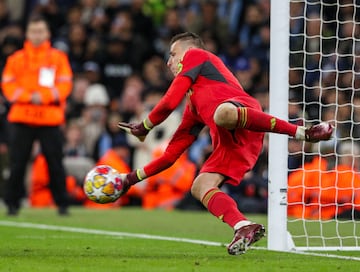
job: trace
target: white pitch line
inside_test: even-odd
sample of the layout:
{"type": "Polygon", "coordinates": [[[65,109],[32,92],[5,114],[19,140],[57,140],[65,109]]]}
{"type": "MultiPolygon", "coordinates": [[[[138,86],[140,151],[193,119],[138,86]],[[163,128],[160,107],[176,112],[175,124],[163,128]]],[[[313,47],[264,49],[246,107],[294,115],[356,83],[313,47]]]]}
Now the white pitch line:
{"type": "Polygon", "coordinates": [[[360,257],[348,256],[344,256],[332,254],[318,253],[311,252],[295,251],[294,253],[296,254],[307,255],[323,257],[335,258],[340,259],[349,260],[360,261],[360,257]]]}
{"type": "Polygon", "coordinates": [[[202,245],[215,246],[226,246],[225,244],[217,242],[208,241],[192,239],[162,236],[145,234],[137,233],[132,233],[109,231],[83,228],[62,226],[51,225],[20,222],[4,221],[0,221],[0,225],[5,226],[17,227],[22,228],[29,228],[38,229],[59,231],[79,233],[88,234],[107,235],[111,236],[128,237],[148,239],[181,242],[196,244],[202,245]]]}
{"type": "MultiPolygon", "coordinates": [[[[104,235],[122,237],[128,237],[148,239],[168,241],[181,242],[203,245],[212,246],[219,246],[223,247],[227,246],[224,243],[192,239],[163,236],[135,233],[119,232],[102,230],[81,228],[77,227],[72,227],[51,225],[22,222],[2,221],[0,219],[0,226],[8,226],[22,228],[26,228],[48,230],[70,232],[76,233],[91,234],[104,235]]],[[[286,251],[286,253],[290,253],[306,255],[324,257],[341,259],[348,260],[360,261],[360,257],[347,256],[343,256],[331,254],[326,254],[310,252],[296,251],[286,251]]],[[[267,250],[265,247],[252,247],[252,249],[267,250]]]]}

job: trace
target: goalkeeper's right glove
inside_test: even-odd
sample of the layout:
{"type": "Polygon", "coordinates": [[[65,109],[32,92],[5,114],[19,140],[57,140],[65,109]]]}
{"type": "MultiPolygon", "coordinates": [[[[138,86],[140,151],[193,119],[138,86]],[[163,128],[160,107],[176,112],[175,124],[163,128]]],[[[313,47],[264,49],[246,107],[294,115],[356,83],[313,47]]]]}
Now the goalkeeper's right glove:
{"type": "Polygon", "coordinates": [[[141,181],[142,179],[139,178],[137,172],[139,170],[135,170],[125,175],[124,173],[123,182],[123,190],[120,196],[121,196],[127,193],[131,186],[141,181]]]}
{"type": "Polygon", "coordinates": [[[118,127],[126,132],[135,136],[142,142],[144,141],[151,128],[146,126],[145,121],[144,119],[144,121],[138,124],[121,122],[118,123],[118,127]]]}

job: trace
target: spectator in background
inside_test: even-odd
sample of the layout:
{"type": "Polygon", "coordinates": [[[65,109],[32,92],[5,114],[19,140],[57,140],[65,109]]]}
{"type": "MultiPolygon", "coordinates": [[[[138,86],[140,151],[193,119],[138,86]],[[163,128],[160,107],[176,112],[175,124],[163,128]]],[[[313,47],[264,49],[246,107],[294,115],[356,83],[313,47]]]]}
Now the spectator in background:
{"type": "MultiPolygon", "coordinates": [[[[175,208],[180,201],[184,198],[186,193],[189,192],[194,178],[196,174],[196,166],[188,158],[187,153],[183,153],[175,163],[169,168],[163,172],[149,178],[146,184],[142,199],[142,207],[145,209],[160,209],[171,210],[175,208]]],[[[154,150],[152,159],[155,159],[159,157],[164,153],[166,145],[160,144],[154,150]]]]}
{"type": "Polygon", "coordinates": [[[349,141],[345,141],[340,143],[336,154],[335,147],[325,144],[319,147],[322,156],[315,156],[311,162],[306,162],[302,168],[293,172],[289,175],[288,186],[288,215],[300,218],[328,220],[335,217],[339,218],[354,219],[360,219],[360,177],[359,172],[360,166],[359,162],[360,154],[360,146],[355,142],[349,141]]]}
{"type": "Polygon", "coordinates": [[[313,202],[317,200],[318,196],[318,190],[320,182],[326,170],[328,170],[328,161],[326,157],[318,156],[314,156],[310,162],[304,163],[302,167],[290,173],[288,177],[288,190],[287,195],[288,201],[287,214],[292,217],[299,218],[313,218],[317,208],[314,209],[314,204],[313,202]]]}
{"type": "Polygon", "coordinates": [[[181,25],[181,20],[178,9],[176,8],[172,8],[167,10],[166,11],[164,19],[164,23],[157,28],[157,33],[154,44],[156,51],[163,56],[167,58],[168,50],[168,44],[170,41],[171,37],[175,35],[176,34],[184,32],[184,28],[182,24],[181,25]]]}
{"type": "Polygon", "coordinates": [[[265,71],[269,70],[270,60],[270,25],[268,24],[263,24],[259,27],[258,32],[259,30],[258,37],[258,41],[250,46],[246,48],[244,54],[250,58],[255,59],[259,62],[259,66],[265,71]]]}
{"type": "Polygon", "coordinates": [[[349,141],[342,141],[339,145],[337,152],[338,160],[337,158],[337,163],[333,170],[323,174],[326,176],[322,178],[321,181],[318,201],[319,207],[318,214],[314,215],[322,219],[337,218],[356,220],[360,219],[360,173],[359,175],[360,167],[360,147],[357,142],[349,141]]]}
{"type": "Polygon", "coordinates": [[[91,169],[94,166],[95,162],[91,157],[86,148],[82,125],[80,124],[79,120],[69,120],[65,129],[64,157],[63,162],[68,176],[72,176],[76,181],[79,186],[83,186],[83,180],[86,175],[91,169]]]}
{"type": "Polygon", "coordinates": [[[68,44],[68,34],[72,25],[82,24],[81,17],[82,12],[81,7],[79,4],[73,4],[66,12],[64,25],[58,29],[58,35],[53,37],[54,45],[57,48],[59,43],[62,49],[63,48],[64,51],[68,52],[69,49],[68,44]]]}
{"type": "Polygon", "coordinates": [[[236,63],[235,63],[233,68],[233,72],[238,81],[241,82],[245,89],[247,93],[251,94],[253,90],[254,84],[254,76],[251,68],[251,64],[250,59],[246,57],[241,57],[243,58],[238,58],[236,63]]]}
{"type": "Polygon", "coordinates": [[[240,44],[237,38],[232,38],[223,49],[219,56],[227,67],[231,70],[234,71],[236,66],[242,61],[245,59],[248,59],[244,55],[243,49],[242,49],[240,44]]]}
{"type": "Polygon", "coordinates": [[[11,37],[12,39],[16,39],[22,42],[24,38],[24,32],[22,27],[20,23],[18,22],[10,22],[7,26],[2,29],[2,31],[0,28],[0,41],[2,44],[7,37],[11,37]]]}
{"type": "Polygon", "coordinates": [[[94,10],[90,16],[90,20],[86,23],[88,31],[89,34],[93,36],[100,36],[100,37],[104,35],[108,29],[109,23],[109,19],[107,16],[103,7],[98,5],[94,10]]]}
{"type": "Polygon", "coordinates": [[[83,73],[82,73],[87,80],[88,80],[90,84],[94,84],[102,82],[101,81],[101,70],[100,66],[97,62],[93,61],[86,61],[83,66],[83,73]]]}
{"type": "Polygon", "coordinates": [[[352,121],[353,119],[353,128],[351,137],[358,141],[360,140],[360,94],[358,94],[353,97],[351,105],[352,105],[351,118],[352,121]]]}
{"type": "MultiPolygon", "coordinates": [[[[100,64],[104,57],[105,40],[106,39],[99,35],[93,35],[89,37],[88,37],[85,50],[84,59],[87,62],[94,62],[100,64]]],[[[102,34],[105,35],[105,33],[102,34]]]]}
{"type": "Polygon", "coordinates": [[[110,26],[109,33],[108,33],[110,37],[116,37],[125,42],[130,50],[130,55],[132,59],[132,63],[137,70],[141,69],[143,61],[154,53],[152,43],[149,43],[143,35],[139,33],[135,32],[134,28],[135,24],[132,15],[130,11],[125,9],[121,9],[116,13],[114,18],[110,26]]]}
{"type": "Polygon", "coordinates": [[[1,0],[0,3],[0,29],[1,29],[7,26],[10,22],[10,12],[7,3],[7,1],[3,0],[1,0]]]}
{"type": "MultiPolygon", "coordinates": [[[[112,148],[114,142],[116,141],[118,142],[122,141],[126,142],[126,135],[123,131],[119,130],[117,124],[122,121],[122,116],[117,112],[109,112],[106,123],[105,129],[99,136],[95,143],[94,151],[92,156],[94,159],[96,161],[105,154],[108,150],[112,148]]],[[[130,165],[131,163],[130,161],[126,162],[130,165]]]]}
{"type": "Polygon", "coordinates": [[[142,105],[141,98],[143,94],[145,86],[143,79],[139,75],[134,75],[127,78],[121,96],[117,102],[116,106],[116,110],[118,110],[124,120],[129,120],[135,116],[142,113],[141,112],[143,109],[142,105]]]}
{"type": "Polygon", "coordinates": [[[66,39],[66,43],[67,45],[70,62],[72,69],[75,74],[80,73],[83,71],[83,65],[85,61],[85,55],[87,39],[87,35],[85,26],[83,24],[77,23],[78,24],[73,24],[69,26],[69,28],[66,39]]]}
{"type": "Polygon", "coordinates": [[[100,84],[91,84],[86,90],[84,96],[84,102],[85,106],[80,119],[81,125],[83,129],[83,134],[84,136],[86,149],[88,154],[93,154],[94,152],[95,144],[100,135],[104,132],[106,124],[108,113],[108,108],[110,101],[107,91],[104,85],[100,84]]]}
{"type": "Polygon", "coordinates": [[[245,13],[244,22],[239,31],[239,32],[238,36],[241,48],[245,49],[246,48],[251,48],[256,45],[260,43],[261,38],[260,37],[260,29],[263,23],[263,19],[264,19],[261,13],[260,7],[256,4],[252,3],[245,7],[245,13]]]}
{"type": "Polygon", "coordinates": [[[66,55],[62,52],[51,47],[50,42],[50,31],[46,21],[41,17],[36,16],[29,20],[26,31],[26,40],[24,44],[24,48],[16,52],[8,58],[2,77],[2,87],[4,95],[11,105],[8,117],[11,127],[9,147],[10,155],[10,176],[7,182],[4,200],[8,208],[7,215],[17,215],[20,208],[21,200],[25,195],[24,178],[26,165],[29,159],[34,140],[38,138],[43,153],[49,166],[50,182],[50,188],[60,215],[67,215],[68,200],[65,185],[65,171],[62,163],[63,155],[63,135],[59,127],[65,123],[65,102],[71,91],[72,83],[72,72],[66,55]]]}
{"type": "Polygon", "coordinates": [[[132,0],[129,5],[129,9],[130,13],[133,23],[133,32],[145,38],[146,42],[149,46],[151,46],[155,35],[154,23],[151,17],[144,12],[145,8],[145,5],[151,1],[139,0],[132,0]]]}
{"type": "Polygon", "coordinates": [[[80,1],[76,1],[80,4],[81,8],[81,22],[85,25],[89,25],[93,16],[98,10],[102,8],[100,5],[100,1],[98,0],[78,0],[80,1]]]}
{"type": "Polygon", "coordinates": [[[145,89],[149,89],[150,90],[155,89],[160,90],[164,90],[168,87],[169,83],[169,81],[167,77],[169,75],[164,62],[161,58],[157,56],[153,56],[145,62],[143,66],[142,75],[145,85],[145,89]]]}
{"type": "Polygon", "coordinates": [[[125,80],[134,73],[135,67],[133,60],[131,51],[129,45],[126,41],[121,38],[117,36],[108,36],[105,47],[105,53],[104,57],[102,61],[103,79],[104,85],[106,86],[110,100],[121,96],[124,85],[125,80]]]}
{"type": "Polygon", "coordinates": [[[229,41],[230,33],[227,20],[218,16],[217,11],[218,5],[218,1],[212,0],[202,0],[200,6],[200,13],[196,16],[195,20],[186,26],[186,30],[191,31],[189,32],[199,33],[199,35],[205,31],[211,31],[215,38],[215,39],[219,41],[220,48],[224,48],[229,41]]]}
{"type": "Polygon", "coordinates": [[[174,7],[175,3],[175,1],[171,0],[170,1],[158,0],[149,1],[139,0],[135,0],[137,6],[142,6],[142,10],[144,10],[146,15],[150,17],[153,24],[156,27],[160,26],[163,22],[164,17],[167,9],[170,8],[174,7]]]}
{"type": "Polygon", "coordinates": [[[73,80],[73,88],[71,93],[69,97],[68,98],[66,110],[66,120],[68,121],[76,118],[80,118],[85,107],[85,104],[84,99],[86,91],[90,84],[89,80],[86,77],[82,76],[76,76],[73,80]]]}

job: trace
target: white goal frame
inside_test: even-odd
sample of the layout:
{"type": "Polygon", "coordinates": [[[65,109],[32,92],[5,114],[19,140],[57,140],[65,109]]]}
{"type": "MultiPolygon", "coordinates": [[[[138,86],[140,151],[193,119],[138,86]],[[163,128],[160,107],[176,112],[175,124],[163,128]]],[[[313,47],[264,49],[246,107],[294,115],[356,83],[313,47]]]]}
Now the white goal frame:
{"type": "MultiPolygon", "coordinates": [[[[324,251],[339,250],[346,251],[344,250],[359,251],[360,247],[356,246],[343,246],[327,247],[323,246],[317,247],[296,247],[288,230],[287,225],[288,221],[287,214],[287,182],[288,160],[288,136],[270,133],[269,135],[268,192],[268,228],[267,232],[268,240],[268,249],[278,251],[303,250],[319,250],[324,251]]],[[[271,35],[270,42],[270,85],[269,96],[270,100],[269,109],[270,114],[288,121],[289,75],[289,60],[290,50],[289,46],[290,16],[290,0],[271,0],[271,7],[270,30],[271,35]]]]}

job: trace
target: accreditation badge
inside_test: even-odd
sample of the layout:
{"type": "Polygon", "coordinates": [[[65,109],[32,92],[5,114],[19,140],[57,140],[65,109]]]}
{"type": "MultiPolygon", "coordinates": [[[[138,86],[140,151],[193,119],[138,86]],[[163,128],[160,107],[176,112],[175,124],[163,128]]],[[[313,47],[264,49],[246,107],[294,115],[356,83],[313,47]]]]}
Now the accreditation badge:
{"type": "Polygon", "coordinates": [[[51,88],[54,87],[55,79],[55,69],[53,68],[45,67],[41,67],[39,71],[39,77],[38,82],[40,86],[45,87],[51,88]]]}

